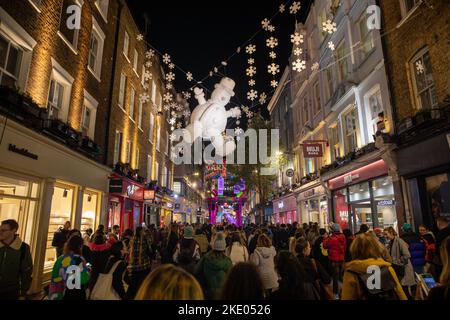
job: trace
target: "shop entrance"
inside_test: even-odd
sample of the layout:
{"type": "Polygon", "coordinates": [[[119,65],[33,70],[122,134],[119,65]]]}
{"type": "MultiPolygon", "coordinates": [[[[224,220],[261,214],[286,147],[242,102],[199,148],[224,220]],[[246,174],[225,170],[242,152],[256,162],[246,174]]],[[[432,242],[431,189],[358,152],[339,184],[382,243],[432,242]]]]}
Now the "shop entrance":
{"type": "Polygon", "coordinates": [[[358,232],[362,224],[365,224],[369,226],[369,228],[373,228],[373,223],[371,205],[369,204],[353,204],[351,205],[352,209],[352,218],[353,232],[358,232]]]}

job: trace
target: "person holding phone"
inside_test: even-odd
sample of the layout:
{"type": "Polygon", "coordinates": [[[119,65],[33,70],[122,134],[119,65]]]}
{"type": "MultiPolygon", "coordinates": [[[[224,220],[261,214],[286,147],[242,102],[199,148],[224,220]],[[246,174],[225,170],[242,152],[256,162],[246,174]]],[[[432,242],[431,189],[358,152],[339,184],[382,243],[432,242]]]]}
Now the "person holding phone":
{"type": "Polygon", "coordinates": [[[428,296],[428,300],[450,301],[450,263],[449,259],[450,255],[450,237],[446,237],[442,243],[440,249],[440,254],[443,265],[443,269],[439,281],[439,285],[431,289],[428,296]]]}

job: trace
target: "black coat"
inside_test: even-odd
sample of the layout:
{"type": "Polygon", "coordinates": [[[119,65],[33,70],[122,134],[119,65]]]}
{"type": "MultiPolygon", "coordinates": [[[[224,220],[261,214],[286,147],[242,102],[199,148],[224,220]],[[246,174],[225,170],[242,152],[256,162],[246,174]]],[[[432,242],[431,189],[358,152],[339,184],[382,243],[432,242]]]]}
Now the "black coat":
{"type": "Polygon", "coordinates": [[[308,282],[312,283],[316,281],[317,280],[321,280],[323,284],[327,285],[331,283],[332,279],[328,273],[322,265],[316,261],[317,273],[311,258],[306,257],[298,256],[298,259],[305,272],[305,280],[308,282]]]}
{"type": "Polygon", "coordinates": [[[439,232],[436,237],[436,245],[437,255],[440,256],[440,248],[442,243],[446,238],[450,236],[450,226],[447,226],[447,227],[439,231],[439,232]]]}

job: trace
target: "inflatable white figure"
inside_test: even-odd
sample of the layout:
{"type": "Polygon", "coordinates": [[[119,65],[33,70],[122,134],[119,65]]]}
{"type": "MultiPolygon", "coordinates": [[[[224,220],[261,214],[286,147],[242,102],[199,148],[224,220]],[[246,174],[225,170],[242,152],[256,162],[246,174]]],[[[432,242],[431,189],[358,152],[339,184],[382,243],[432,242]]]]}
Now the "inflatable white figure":
{"type": "Polygon", "coordinates": [[[221,79],[220,83],[215,85],[215,90],[212,92],[210,100],[206,101],[203,89],[194,88],[195,97],[199,104],[191,114],[190,123],[185,129],[184,137],[184,141],[190,144],[200,137],[212,143],[216,151],[216,155],[225,156],[231,153],[237,148],[233,137],[224,134],[226,127],[228,118],[231,117],[235,118],[240,116],[241,113],[240,108],[236,107],[227,111],[225,107],[230,101],[231,97],[235,95],[234,91],[235,83],[232,79],[226,77],[221,79]]]}

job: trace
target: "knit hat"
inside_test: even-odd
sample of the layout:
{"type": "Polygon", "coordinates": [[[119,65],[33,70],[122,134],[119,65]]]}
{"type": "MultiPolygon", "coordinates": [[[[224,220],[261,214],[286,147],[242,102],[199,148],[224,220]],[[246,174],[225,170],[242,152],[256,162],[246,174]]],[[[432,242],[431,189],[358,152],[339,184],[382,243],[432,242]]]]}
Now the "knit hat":
{"type": "Polygon", "coordinates": [[[194,230],[193,230],[192,226],[186,226],[184,229],[184,233],[183,235],[184,239],[193,239],[194,234],[194,230]]]}
{"type": "Polygon", "coordinates": [[[411,224],[407,223],[404,223],[402,227],[402,230],[405,232],[412,230],[412,228],[411,224]]]}
{"type": "Polygon", "coordinates": [[[331,226],[331,230],[334,232],[340,232],[340,228],[339,224],[335,223],[334,222],[331,226]]]}
{"type": "Polygon", "coordinates": [[[221,232],[220,232],[216,234],[213,245],[213,250],[218,251],[225,251],[226,249],[226,243],[224,234],[221,232]]]}

